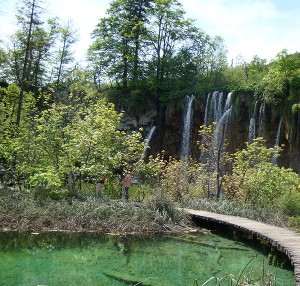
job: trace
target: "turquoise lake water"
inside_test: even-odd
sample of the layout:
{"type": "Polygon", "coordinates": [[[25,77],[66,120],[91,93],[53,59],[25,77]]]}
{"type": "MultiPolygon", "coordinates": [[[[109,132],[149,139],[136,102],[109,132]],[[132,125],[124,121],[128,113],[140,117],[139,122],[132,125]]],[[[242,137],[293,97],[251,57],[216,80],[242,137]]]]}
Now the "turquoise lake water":
{"type": "MultiPolygon", "coordinates": [[[[140,285],[183,286],[202,285],[213,276],[220,279],[226,275],[231,274],[237,277],[240,271],[249,263],[244,271],[243,276],[250,274],[253,280],[259,280],[262,275],[262,269],[276,277],[276,286],[295,286],[294,274],[292,268],[288,269],[277,268],[267,264],[267,255],[258,249],[208,232],[204,233],[195,232],[186,234],[151,236],[141,238],[132,235],[128,236],[117,236],[98,234],[61,234],[57,233],[45,234],[30,234],[26,235],[5,233],[0,234],[0,285],[6,286],[31,285],[80,286],[93,285],[111,285],[115,286],[128,285],[140,285]]],[[[217,284],[212,282],[208,286],[217,284]]]]}

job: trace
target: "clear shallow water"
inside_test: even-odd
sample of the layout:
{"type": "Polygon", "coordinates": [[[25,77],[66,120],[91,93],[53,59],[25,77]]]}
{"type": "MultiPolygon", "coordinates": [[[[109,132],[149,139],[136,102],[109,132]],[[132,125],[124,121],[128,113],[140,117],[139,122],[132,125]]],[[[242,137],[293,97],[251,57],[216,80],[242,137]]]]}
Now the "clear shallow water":
{"type": "MultiPolygon", "coordinates": [[[[199,286],[213,276],[220,278],[228,274],[233,274],[236,278],[242,268],[246,266],[252,257],[254,257],[245,270],[245,275],[252,271],[252,277],[258,279],[261,275],[264,260],[265,272],[268,271],[277,277],[277,286],[290,286],[295,285],[294,275],[292,269],[288,270],[274,267],[267,264],[267,256],[258,250],[222,237],[209,233],[192,233],[173,236],[155,236],[140,238],[133,236],[124,237],[95,234],[36,234],[26,235],[2,233],[0,237],[0,285],[6,286],[29,285],[57,285],[61,286],[92,285],[134,285],[144,280],[142,285],[181,286],[193,286],[196,279],[199,286]]],[[[212,283],[206,285],[217,285],[212,283]]]]}

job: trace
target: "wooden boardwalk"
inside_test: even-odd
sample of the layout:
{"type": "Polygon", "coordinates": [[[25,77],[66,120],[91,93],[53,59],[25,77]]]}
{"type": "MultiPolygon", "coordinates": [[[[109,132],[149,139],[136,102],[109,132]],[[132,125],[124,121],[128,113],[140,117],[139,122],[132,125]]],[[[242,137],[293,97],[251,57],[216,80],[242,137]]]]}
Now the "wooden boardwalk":
{"type": "Polygon", "coordinates": [[[196,210],[188,209],[182,209],[191,215],[196,217],[202,220],[229,225],[239,230],[267,240],[270,244],[286,254],[289,258],[293,266],[296,280],[296,285],[300,286],[300,234],[288,229],[280,227],[270,225],[256,221],[240,217],[218,214],[205,211],[196,210]]]}

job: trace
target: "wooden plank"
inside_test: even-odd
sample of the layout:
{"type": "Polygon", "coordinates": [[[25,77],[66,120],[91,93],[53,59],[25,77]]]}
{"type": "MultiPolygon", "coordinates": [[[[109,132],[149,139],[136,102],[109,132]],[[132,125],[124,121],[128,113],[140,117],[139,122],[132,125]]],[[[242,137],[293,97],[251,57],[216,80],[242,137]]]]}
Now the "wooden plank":
{"type": "Polygon", "coordinates": [[[259,237],[263,238],[269,241],[272,245],[277,247],[281,251],[287,254],[294,268],[294,272],[297,286],[300,286],[300,234],[288,229],[281,227],[269,225],[264,223],[244,218],[227,215],[213,213],[205,211],[196,210],[190,209],[182,209],[182,211],[186,212],[193,216],[195,216],[204,220],[217,222],[223,224],[230,225],[241,230],[254,234],[259,237]]]}

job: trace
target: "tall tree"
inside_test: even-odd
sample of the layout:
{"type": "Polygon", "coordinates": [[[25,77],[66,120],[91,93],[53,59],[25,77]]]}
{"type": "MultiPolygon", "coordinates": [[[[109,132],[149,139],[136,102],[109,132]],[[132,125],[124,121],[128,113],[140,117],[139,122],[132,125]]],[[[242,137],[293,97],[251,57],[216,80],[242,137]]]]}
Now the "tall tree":
{"type": "Polygon", "coordinates": [[[184,19],[184,11],[181,4],[176,0],[161,0],[159,1],[155,1],[155,5],[150,10],[151,20],[148,29],[149,36],[147,40],[152,47],[152,53],[150,53],[155,71],[155,75],[158,87],[161,83],[167,73],[167,66],[168,62],[179,48],[182,42],[181,41],[187,37],[185,33],[188,21],[184,19]]]}
{"type": "Polygon", "coordinates": [[[221,70],[226,62],[226,52],[221,37],[211,38],[202,31],[194,26],[193,20],[184,18],[185,13],[181,4],[178,0],[154,0],[150,1],[134,0],[114,0],[107,12],[107,17],[101,19],[93,33],[94,41],[89,50],[89,59],[94,62],[94,80],[98,85],[100,77],[110,79],[120,87],[118,101],[122,102],[128,94],[132,102],[138,101],[137,96],[149,89],[154,94],[158,95],[157,100],[161,99],[172,91],[173,95],[175,90],[180,89],[183,93],[185,82],[191,87],[197,83],[197,75],[201,74],[202,79],[218,79],[221,70]],[[136,83],[142,83],[139,87],[136,83]]]}
{"type": "Polygon", "coordinates": [[[30,64],[30,57],[32,50],[32,38],[33,32],[35,28],[42,24],[39,18],[40,14],[38,12],[39,8],[38,3],[39,0],[23,0],[23,9],[19,9],[20,15],[18,17],[18,21],[23,24],[26,32],[26,40],[24,44],[24,58],[22,71],[20,85],[20,93],[18,101],[17,117],[16,122],[17,126],[21,125],[20,124],[22,107],[25,88],[26,88],[28,77],[28,68],[30,64]]]}
{"type": "Polygon", "coordinates": [[[2,42],[0,38],[0,75],[1,73],[0,77],[0,81],[6,81],[5,75],[6,75],[5,69],[6,69],[8,59],[8,55],[5,50],[1,45],[2,45],[2,42]]]}
{"type": "Polygon", "coordinates": [[[59,86],[61,82],[63,76],[65,72],[67,72],[66,66],[71,63],[74,59],[73,54],[71,49],[73,44],[78,40],[78,36],[77,31],[72,26],[72,22],[68,21],[64,26],[60,26],[58,31],[59,35],[59,38],[61,45],[58,49],[57,54],[57,65],[56,80],[57,86],[59,86]]]}
{"type": "Polygon", "coordinates": [[[148,21],[147,8],[151,7],[151,2],[153,2],[153,0],[133,0],[131,9],[132,19],[131,21],[133,38],[134,43],[133,74],[133,82],[136,83],[136,82],[139,78],[141,72],[140,69],[140,53],[143,46],[144,45],[142,37],[146,35],[146,29],[145,25],[148,21]]]}
{"type": "Polygon", "coordinates": [[[102,18],[96,28],[93,32],[93,36],[95,40],[89,50],[90,55],[98,55],[100,65],[104,67],[108,77],[114,78],[116,82],[121,82],[122,88],[127,88],[129,80],[137,81],[139,74],[140,52],[142,48],[142,39],[145,34],[145,23],[147,20],[147,7],[149,7],[152,1],[150,0],[114,0],[107,12],[107,17],[102,18]]]}

